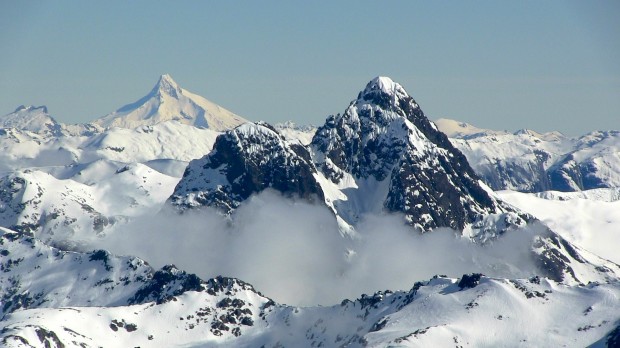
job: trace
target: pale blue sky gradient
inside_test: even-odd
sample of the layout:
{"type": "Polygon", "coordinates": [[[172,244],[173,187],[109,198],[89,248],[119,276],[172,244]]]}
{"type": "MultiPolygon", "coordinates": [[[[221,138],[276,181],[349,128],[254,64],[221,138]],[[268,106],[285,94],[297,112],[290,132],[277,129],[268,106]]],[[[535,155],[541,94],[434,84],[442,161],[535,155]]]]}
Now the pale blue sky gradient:
{"type": "Polygon", "coordinates": [[[21,104],[47,105],[51,114],[64,123],[85,122],[100,117],[147,94],[162,73],[169,73],[180,85],[249,119],[278,122],[290,119],[301,124],[322,124],[328,114],[342,112],[370,78],[385,74],[403,85],[431,119],[446,117],[475,124],[480,127],[513,130],[528,128],[540,131],[558,130],[574,136],[596,129],[620,129],[620,1],[547,1],[314,1],[0,1],[0,115],[9,113],[21,104]]]}

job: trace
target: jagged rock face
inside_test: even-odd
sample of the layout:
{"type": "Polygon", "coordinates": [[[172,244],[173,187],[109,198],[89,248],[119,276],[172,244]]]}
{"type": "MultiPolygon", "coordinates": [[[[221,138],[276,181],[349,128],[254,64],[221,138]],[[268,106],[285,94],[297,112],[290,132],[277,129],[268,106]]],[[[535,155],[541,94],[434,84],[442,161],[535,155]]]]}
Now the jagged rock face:
{"type": "Polygon", "coordinates": [[[408,223],[421,226],[425,231],[437,227],[450,227],[456,229],[461,229],[468,223],[472,223],[481,218],[484,214],[497,213],[499,209],[494,201],[479,185],[476,178],[468,175],[465,166],[468,168],[467,162],[450,161],[449,156],[437,156],[433,168],[425,165],[431,157],[420,157],[408,152],[397,167],[393,171],[388,196],[384,206],[391,211],[404,212],[408,223]]]}
{"type": "Polygon", "coordinates": [[[442,226],[462,229],[466,223],[472,223],[482,215],[501,211],[498,205],[479,184],[477,175],[472,170],[463,154],[454,148],[446,136],[429,121],[413,98],[398,84],[385,77],[378,77],[371,81],[342,115],[330,116],[325,125],[319,128],[312,142],[318,168],[336,184],[348,173],[356,179],[366,179],[371,177],[378,181],[389,180],[389,190],[383,206],[390,211],[405,213],[408,223],[426,230],[442,226]]]}
{"type": "Polygon", "coordinates": [[[498,160],[494,166],[485,166],[481,168],[481,172],[478,173],[487,184],[494,190],[513,189],[526,192],[537,192],[551,190],[551,181],[546,171],[551,154],[543,150],[534,150],[530,156],[530,160],[521,158],[514,161],[510,161],[498,160]]]}
{"type": "Polygon", "coordinates": [[[182,178],[170,199],[171,203],[182,208],[205,206],[214,206],[229,214],[251,195],[270,188],[287,195],[293,195],[312,201],[317,200],[321,203],[324,199],[323,192],[315,177],[316,169],[313,164],[308,150],[300,144],[287,142],[275,129],[264,123],[253,124],[247,123],[223,134],[217,138],[212,152],[203,158],[190,162],[182,178]]]}

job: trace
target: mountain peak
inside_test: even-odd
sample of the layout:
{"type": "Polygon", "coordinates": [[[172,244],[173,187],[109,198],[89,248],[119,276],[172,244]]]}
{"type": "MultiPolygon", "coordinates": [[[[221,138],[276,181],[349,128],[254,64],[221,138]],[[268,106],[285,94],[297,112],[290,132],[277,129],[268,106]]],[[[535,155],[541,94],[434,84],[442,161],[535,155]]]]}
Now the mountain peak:
{"type": "Polygon", "coordinates": [[[27,106],[23,105],[21,105],[15,109],[14,113],[17,113],[21,111],[26,111],[26,112],[30,111],[39,110],[44,113],[47,114],[48,112],[47,107],[43,105],[44,106],[37,106],[39,107],[32,105],[27,106]]]}
{"type": "Polygon", "coordinates": [[[382,76],[377,76],[370,81],[366,86],[366,90],[380,90],[386,93],[389,93],[395,90],[397,86],[403,88],[399,84],[395,83],[390,77],[382,76]]]}
{"type": "Polygon", "coordinates": [[[59,134],[60,130],[60,126],[54,118],[50,116],[46,106],[28,106],[20,105],[15,111],[6,115],[0,117],[0,128],[13,128],[43,134],[59,134]]]}
{"type": "Polygon", "coordinates": [[[407,223],[427,231],[439,226],[461,229],[486,215],[510,212],[510,208],[505,208],[495,201],[479,183],[478,178],[463,155],[453,147],[447,137],[430,122],[418,105],[402,86],[385,77],[378,77],[371,80],[357,98],[349,106],[344,113],[329,117],[325,124],[316,131],[311,144],[316,160],[315,166],[335,185],[343,185],[348,176],[360,183],[355,185],[357,189],[346,193],[346,200],[334,202],[335,208],[346,223],[354,224],[363,213],[383,210],[404,213],[407,223]],[[381,206],[368,206],[365,199],[358,198],[379,193],[384,201],[381,206]],[[369,186],[368,182],[385,183],[377,186],[369,186]]]}
{"type": "Polygon", "coordinates": [[[248,122],[218,136],[213,147],[213,151],[202,158],[190,162],[169,201],[181,210],[203,206],[214,206],[228,215],[253,194],[261,192],[266,189],[272,189],[285,195],[300,197],[312,202],[316,199],[320,202],[324,202],[324,193],[315,176],[317,172],[308,149],[296,142],[288,143],[274,127],[264,122],[252,123],[248,122]]]}
{"type": "Polygon", "coordinates": [[[399,84],[393,81],[391,78],[383,76],[379,76],[372,79],[363,90],[358,97],[358,100],[367,102],[369,101],[381,105],[391,101],[394,104],[398,104],[398,100],[409,97],[409,96],[403,87],[399,84]]]}
{"type": "Polygon", "coordinates": [[[128,104],[105,116],[94,121],[93,123],[105,128],[112,127],[133,128],[152,125],[163,122],[175,121],[201,128],[208,128],[218,131],[228,130],[246,122],[243,118],[204,98],[181,88],[172,78],[169,74],[163,74],[149,94],[133,103],[128,104]]]}
{"type": "Polygon", "coordinates": [[[164,74],[160,76],[160,77],[156,85],[153,90],[154,94],[165,94],[173,97],[178,100],[180,94],[182,94],[182,90],[169,74],[164,74]]]}

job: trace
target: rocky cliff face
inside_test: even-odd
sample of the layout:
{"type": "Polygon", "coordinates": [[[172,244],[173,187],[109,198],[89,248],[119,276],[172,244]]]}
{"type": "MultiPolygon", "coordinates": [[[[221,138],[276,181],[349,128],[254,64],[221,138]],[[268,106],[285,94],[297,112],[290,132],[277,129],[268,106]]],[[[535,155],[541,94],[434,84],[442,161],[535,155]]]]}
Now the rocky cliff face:
{"type": "Polygon", "coordinates": [[[482,220],[487,215],[510,213],[512,209],[493,198],[485,189],[461,152],[454,148],[446,136],[429,121],[413,98],[400,85],[385,77],[374,78],[341,115],[330,116],[324,125],[317,130],[310,145],[306,146],[294,141],[288,141],[274,128],[264,123],[243,125],[218,137],[211,153],[189,165],[169,202],[183,209],[201,206],[215,206],[229,214],[252,194],[270,188],[285,194],[323,202],[332,209],[341,222],[353,226],[363,214],[385,211],[404,213],[407,223],[425,231],[438,227],[448,227],[459,229],[482,220]]]}
{"type": "Polygon", "coordinates": [[[248,123],[222,134],[218,137],[210,154],[190,163],[170,199],[171,203],[183,209],[202,206],[214,206],[229,214],[251,195],[269,188],[287,195],[293,195],[312,201],[322,202],[324,198],[323,192],[315,177],[317,172],[307,149],[299,143],[286,141],[273,127],[264,123],[248,123]]]}
{"type": "MultiPolygon", "coordinates": [[[[383,182],[387,189],[382,199],[384,208],[389,211],[404,213],[409,224],[428,230],[437,227],[449,227],[461,229],[467,224],[479,220],[483,215],[498,213],[511,210],[496,202],[481,186],[478,177],[471,168],[462,153],[454,148],[446,136],[429,121],[413,98],[400,85],[385,77],[378,77],[369,82],[367,86],[341,115],[330,116],[324,126],[318,129],[311,145],[319,168],[334,184],[340,184],[343,178],[350,176],[357,182],[372,179],[377,187],[383,182]]],[[[376,188],[365,188],[356,183],[357,194],[365,195],[364,190],[370,191],[376,188]]]]}

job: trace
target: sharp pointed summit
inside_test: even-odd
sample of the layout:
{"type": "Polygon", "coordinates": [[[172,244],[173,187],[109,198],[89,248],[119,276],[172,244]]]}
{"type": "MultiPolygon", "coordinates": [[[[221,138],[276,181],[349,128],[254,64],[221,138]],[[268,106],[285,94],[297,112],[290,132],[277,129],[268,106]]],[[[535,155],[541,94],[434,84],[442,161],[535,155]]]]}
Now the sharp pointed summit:
{"type": "Polygon", "coordinates": [[[243,118],[204,98],[180,87],[168,73],[160,76],[158,82],[148,95],[133,103],[126,105],[115,111],[93,122],[99,126],[106,127],[134,128],[144,126],[148,126],[167,121],[176,121],[201,128],[207,128],[217,131],[224,131],[235,127],[248,121],[243,118]]]}
{"type": "Polygon", "coordinates": [[[360,93],[360,97],[358,99],[368,100],[372,100],[382,95],[385,97],[386,95],[391,97],[392,101],[396,101],[400,99],[408,96],[404,88],[399,84],[393,81],[390,77],[378,76],[371,80],[366,86],[364,90],[360,93]]]}
{"type": "Polygon", "coordinates": [[[172,78],[169,74],[164,74],[160,76],[158,81],[151,94],[168,95],[178,100],[180,94],[182,94],[182,91],[178,84],[172,78]]]}
{"type": "Polygon", "coordinates": [[[478,178],[463,155],[451,145],[447,137],[428,119],[415,101],[402,86],[386,77],[376,77],[368,83],[342,115],[330,116],[324,125],[318,129],[312,141],[311,146],[317,168],[332,182],[340,187],[349,186],[346,199],[332,199],[335,208],[345,221],[354,224],[358,216],[368,211],[380,209],[404,213],[408,223],[427,231],[437,227],[449,227],[462,230],[467,224],[472,224],[490,214],[509,213],[510,209],[493,199],[479,183],[478,178]],[[369,196],[379,197],[383,204],[378,207],[368,207],[365,202],[369,196]],[[349,184],[352,178],[355,185],[349,184]]]}

